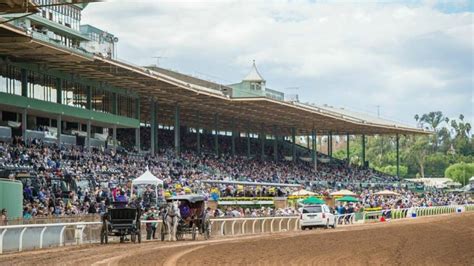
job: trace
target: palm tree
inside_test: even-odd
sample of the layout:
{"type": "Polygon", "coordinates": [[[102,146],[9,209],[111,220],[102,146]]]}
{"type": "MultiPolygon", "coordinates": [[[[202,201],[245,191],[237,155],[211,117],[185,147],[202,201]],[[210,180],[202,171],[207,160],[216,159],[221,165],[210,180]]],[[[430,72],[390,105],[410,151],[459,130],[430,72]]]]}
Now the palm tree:
{"type": "Polygon", "coordinates": [[[455,131],[456,135],[455,138],[468,138],[470,132],[472,128],[471,127],[470,123],[466,122],[463,121],[464,117],[462,114],[459,116],[459,120],[461,121],[457,122],[456,120],[452,120],[451,122],[451,126],[455,131]]]}
{"type": "Polygon", "coordinates": [[[435,112],[431,112],[427,114],[424,114],[420,119],[420,121],[424,122],[431,126],[431,129],[435,131],[436,131],[438,126],[444,121],[445,121],[445,118],[442,112],[441,111],[437,111],[435,112]]]}
{"type": "MultiPolygon", "coordinates": [[[[433,141],[433,150],[434,152],[438,150],[439,143],[438,130],[438,126],[443,122],[447,121],[442,112],[441,111],[438,111],[434,112],[430,112],[427,114],[423,114],[421,118],[419,119],[420,121],[428,124],[434,132],[433,141]]],[[[415,118],[416,120],[416,115],[415,118]]]]}

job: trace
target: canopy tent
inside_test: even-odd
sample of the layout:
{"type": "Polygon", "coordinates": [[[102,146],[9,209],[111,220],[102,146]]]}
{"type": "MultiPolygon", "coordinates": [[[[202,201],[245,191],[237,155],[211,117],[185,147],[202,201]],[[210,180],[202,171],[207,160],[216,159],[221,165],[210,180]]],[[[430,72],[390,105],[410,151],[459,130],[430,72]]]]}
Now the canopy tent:
{"type": "Polygon", "coordinates": [[[462,187],[462,184],[458,182],[451,181],[444,183],[447,185],[445,186],[452,187],[458,187],[456,188],[462,187]]]}
{"type": "Polygon", "coordinates": [[[337,199],[336,200],[336,201],[345,202],[359,202],[359,200],[351,196],[344,196],[344,197],[337,199]]]}
{"type": "Polygon", "coordinates": [[[391,196],[395,196],[400,195],[400,194],[393,191],[387,190],[383,190],[375,193],[373,194],[378,195],[391,196]]]}
{"type": "Polygon", "coordinates": [[[137,178],[132,181],[131,195],[133,195],[133,187],[136,185],[155,185],[155,189],[156,201],[158,205],[158,187],[159,185],[163,185],[163,181],[158,178],[155,176],[147,169],[141,176],[137,178]]]}
{"type": "Polygon", "coordinates": [[[290,194],[293,196],[303,196],[307,195],[311,196],[312,195],[316,195],[316,193],[303,189],[301,189],[301,190],[293,192],[293,193],[290,194]]]}
{"type": "Polygon", "coordinates": [[[317,198],[313,196],[311,196],[299,202],[302,204],[305,205],[310,205],[325,204],[325,201],[321,199],[317,198]]]}
{"type": "Polygon", "coordinates": [[[353,192],[348,190],[342,190],[338,191],[330,193],[330,196],[355,196],[357,195],[353,192]]]}

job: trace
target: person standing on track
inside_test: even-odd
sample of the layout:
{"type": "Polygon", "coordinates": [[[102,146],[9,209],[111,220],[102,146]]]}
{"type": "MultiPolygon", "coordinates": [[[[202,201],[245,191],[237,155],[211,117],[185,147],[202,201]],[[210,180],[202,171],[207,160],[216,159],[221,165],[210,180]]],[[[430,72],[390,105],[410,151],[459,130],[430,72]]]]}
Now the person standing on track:
{"type": "MultiPolygon", "coordinates": [[[[151,240],[152,232],[152,227],[151,223],[146,223],[146,238],[147,240],[151,240]]],[[[145,219],[143,220],[149,221],[147,220],[152,220],[152,211],[149,209],[145,209],[145,214],[143,218],[145,219]]]]}

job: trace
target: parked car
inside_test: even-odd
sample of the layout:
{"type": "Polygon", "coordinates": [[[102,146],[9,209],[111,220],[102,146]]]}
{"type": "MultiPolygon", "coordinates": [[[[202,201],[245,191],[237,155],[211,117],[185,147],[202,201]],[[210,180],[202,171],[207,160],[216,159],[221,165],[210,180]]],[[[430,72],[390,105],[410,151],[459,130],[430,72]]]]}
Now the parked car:
{"type": "Polygon", "coordinates": [[[319,205],[307,205],[300,209],[300,227],[303,231],[307,228],[312,229],[310,228],[321,227],[330,228],[328,227],[336,228],[337,224],[337,218],[331,210],[331,208],[325,204],[321,204],[319,205]]]}

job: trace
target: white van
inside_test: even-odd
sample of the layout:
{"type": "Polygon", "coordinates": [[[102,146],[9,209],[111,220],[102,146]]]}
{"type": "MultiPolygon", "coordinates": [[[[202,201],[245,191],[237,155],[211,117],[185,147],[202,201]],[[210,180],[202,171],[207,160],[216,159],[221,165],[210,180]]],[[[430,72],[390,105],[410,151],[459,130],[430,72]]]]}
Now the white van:
{"type": "Polygon", "coordinates": [[[331,211],[330,207],[325,204],[318,205],[308,205],[303,207],[299,209],[300,211],[300,226],[301,230],[305,230],[306,228],[321,227],[330,228],[328,227],[336,228],[337,224],[337,218],[331,211]]]}

